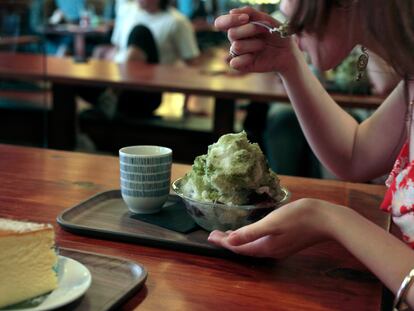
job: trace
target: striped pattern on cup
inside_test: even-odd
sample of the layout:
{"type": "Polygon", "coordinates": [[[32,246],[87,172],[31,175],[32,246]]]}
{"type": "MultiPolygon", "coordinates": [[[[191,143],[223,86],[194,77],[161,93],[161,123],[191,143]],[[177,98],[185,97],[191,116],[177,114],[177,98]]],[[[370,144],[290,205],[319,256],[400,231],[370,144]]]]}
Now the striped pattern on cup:
{"type": "Polygon", "coordinates": [[[121,170],[120,173],[120,177],[123,179],[138,182],[154,182],[162,180],[170,180],[171,176],[171,171],[162,172],[160,173],[150,174],[146,174],[132,173],[121,170]]]}
{"type": "Polygon", "coordinates": [[[127,188],[137,190],[142,190],[147,191],[152,190],[165,189],[165,188],[169,189],[170,185],[170,179],[166,180],[154,182],[137,182],[126,180],[121,178],[121,187],[123,188],[127,188]]]}
{"type": "Polygon", "coordinates": [[[164,173],[168,171],[171,171],[171,163],[164,164],[158,165],[145,166],[131,165],[120,162],[120,170],[129,173],[151,174],[164,173]]]}
{"type": "Polygon", "coordinates": [[[131,211],[137,213],[152,213],[159,210],[167,199],[170,191],[170,185],[172,161],[172,150],[168,148],[159,146],[131,146],[120,149],[119,153],[120,167],[120,183],[122,196],[131,211]]]}

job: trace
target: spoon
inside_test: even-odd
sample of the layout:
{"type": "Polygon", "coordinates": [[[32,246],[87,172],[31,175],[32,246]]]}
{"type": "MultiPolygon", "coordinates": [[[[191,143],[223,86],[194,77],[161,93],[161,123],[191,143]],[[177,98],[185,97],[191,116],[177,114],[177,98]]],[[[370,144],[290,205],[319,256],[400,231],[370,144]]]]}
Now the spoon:
{"type": "Polygon", "coordinates": [[[291,35],[293,33],[289,33],[289,27],[288,23],[281,24],[280,26],[276,27],[272,27],[267,24],[267,23],[259,21],[253,21],[249,23],[266,28],[269,32],[271,34],[276,32],[279,33],[279,34],[281,38],[285,38],[291,35]]]}

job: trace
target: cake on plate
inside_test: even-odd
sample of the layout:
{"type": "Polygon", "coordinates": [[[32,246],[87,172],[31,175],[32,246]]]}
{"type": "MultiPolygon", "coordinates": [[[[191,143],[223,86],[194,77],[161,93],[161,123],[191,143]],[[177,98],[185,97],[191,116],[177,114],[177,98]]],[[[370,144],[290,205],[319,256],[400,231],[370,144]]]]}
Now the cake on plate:
{"type": "Polygon", "coordinates": [[[0,308],[48,293],[57,287],[57,277],[54,267],[57,262],[57,256],[54,250],[54,232],[53,227],[49,224],[40,224],[0,218],[0,308]]]}

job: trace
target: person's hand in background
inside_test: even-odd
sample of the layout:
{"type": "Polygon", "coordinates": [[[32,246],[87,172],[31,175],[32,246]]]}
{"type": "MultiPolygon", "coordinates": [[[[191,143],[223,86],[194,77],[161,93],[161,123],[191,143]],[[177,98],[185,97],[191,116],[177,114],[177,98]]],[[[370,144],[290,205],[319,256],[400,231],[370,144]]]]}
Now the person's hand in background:
{"type": "Polygon", "coordinates": [[[64,16],[63,12],[59,9],[56,9],[53,13],[49,18],[49,24],[54,25],[56,25],[64,21],[64,16]]]}

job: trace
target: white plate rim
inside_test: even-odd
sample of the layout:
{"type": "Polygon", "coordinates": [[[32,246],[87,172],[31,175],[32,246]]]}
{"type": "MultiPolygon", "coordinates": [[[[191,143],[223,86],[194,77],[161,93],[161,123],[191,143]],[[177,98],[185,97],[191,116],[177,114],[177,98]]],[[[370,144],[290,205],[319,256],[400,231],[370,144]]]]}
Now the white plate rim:
{"type": "Polygon", "coordinates": [[[58,258],[58,287],[47,295],[47,298],[38,306],[31,308],[22,308],[18,309],[16,308],[0,309],[0,311],[46,311],[55,309],[61,307],[70,303],[81,297],[89,288],[92,282],[92,277],[88,268],[78,261],[68,257],[59,255],[58,258]],[[69,295],[62,295],[63,299],[57,299],[56,296],[58,297],[67,290],[64,286],[69,277],[78,277],[80,281],[83,277],[82,283],[69,295]]]}

